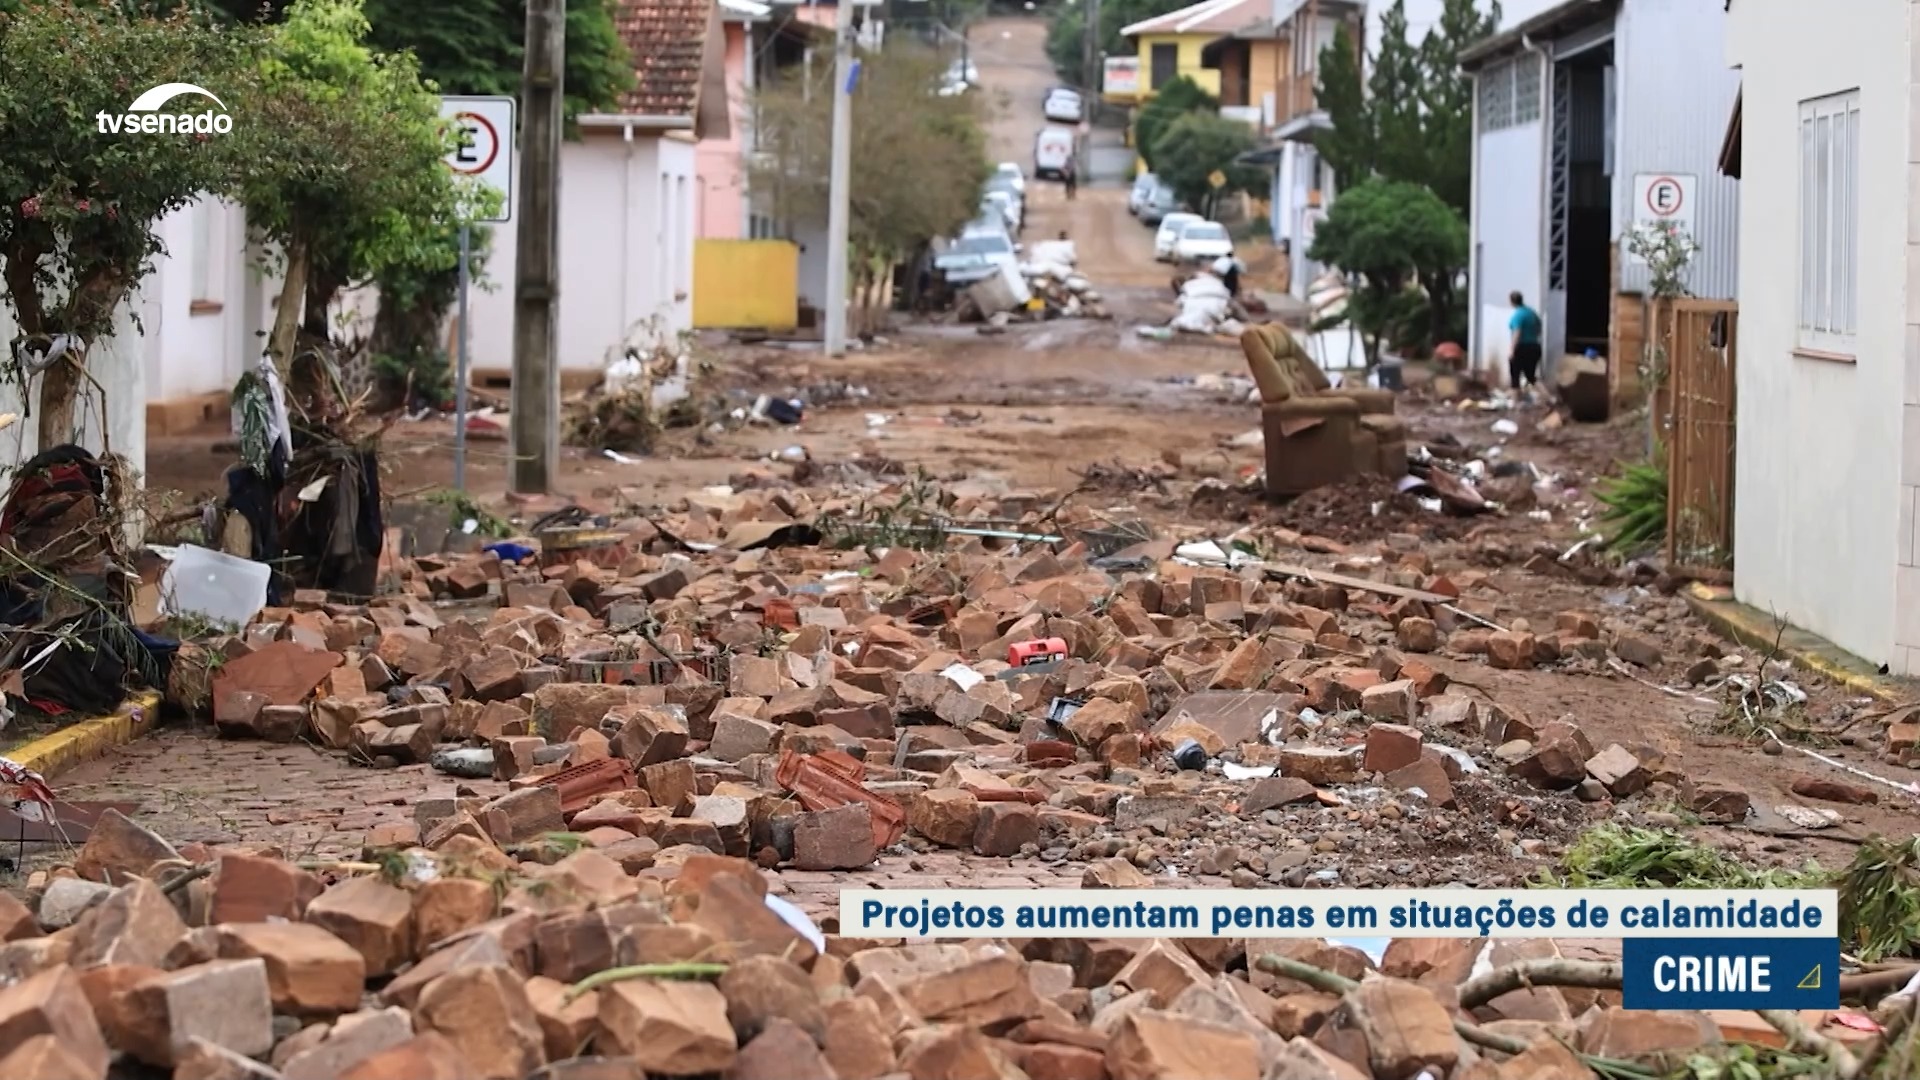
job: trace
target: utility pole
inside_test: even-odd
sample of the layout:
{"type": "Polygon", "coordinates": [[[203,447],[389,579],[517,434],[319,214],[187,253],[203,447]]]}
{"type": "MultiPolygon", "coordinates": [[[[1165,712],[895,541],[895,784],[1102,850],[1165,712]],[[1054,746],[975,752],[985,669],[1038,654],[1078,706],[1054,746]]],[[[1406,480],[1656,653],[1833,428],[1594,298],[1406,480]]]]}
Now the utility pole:
{"type": "Polygon", "coordinates": [[[1087,136],[1079,140],[1080,180],[1091,182],[1092,178],[1091,131],[1092,121],[1100,103],[1104,82],[1101,43],[1101,0],[1084,0],[1086,21],[1083,31],[1083,67],[1084,111],[1083,120],[1088,132],[1087,136]]]}
{"type": "Polygon", "coordinates": [[[521,110],[520,165],[510,427],[512,449],[511,490],[519,494],[550,494],[559,455],[559,386],[556,347],[559,156],[563,119],[564,0],[528,0],[521,110]]]}
{"type": "Polygon", "coordinates": [[[854,0],[837,0],[834,93],[832,116],[828,250],[824,351],[829,357],[842,355],[846,349],[849,281],[848,256],[850,221],[851,96],[853,76],[853,30],[854,0]]]}

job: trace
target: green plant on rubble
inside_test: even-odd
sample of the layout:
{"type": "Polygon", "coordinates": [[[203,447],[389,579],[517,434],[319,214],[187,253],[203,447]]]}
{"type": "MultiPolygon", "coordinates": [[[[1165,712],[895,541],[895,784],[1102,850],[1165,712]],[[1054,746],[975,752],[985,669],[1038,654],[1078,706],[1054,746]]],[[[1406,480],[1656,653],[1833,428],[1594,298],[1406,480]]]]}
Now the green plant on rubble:
{"type": "Polygon", "coordinates": [[[1562,858],[1560,871],[1545,871],[1534,885],[1551,888],[1709,888],[1720,889],[1817,887],[1828,883],[1828,875],[1814,864],[1801,870],[1753,869],[1731,857],[1670,830],[1650,829],[1607,823],[1584,832],[1562,858]]]}
{"type": "Polygon", "coordinates": [[[1920,835],[1898,843],[1875,836],[1861,845],[1850,865],[1837,876],[1841,937],[1854,955],[1869,963],[1891,956],[1909,956],[1920,941],[1920,835]]]}
{"type": "Polygon", "coordinates": [[[936,477],[919,467],[892,502],[874,504],[863,499],[845,514],[822,522],[822,533],[830,544],[841,549],[901,547],[916,550],[935,550],[944,547],[947,537],[946,522],[941,514],[947,499],[936,477]]]}
{"type": "Polygon", "coordinates": [[[1672,1080],[1788,1080],[1799,1077],[1824,1077],[1832,1075],[1832,1065],[1826,1058],[1804,1055],[1781,1049],[1736,1043],[1692,1055],[1679,1070],[1672,1074],[1672,1080]]]}
{"type": "Polygon", "coordinates": [[[483,507],[466,492],[454,489],[435,489],[420,495],[423,500],[449,509],[462,520],[471,519],[477,523],[477,533],[496,540],[511,537],[515,532],[507,521],[483,507]]]}
{"type": "Polygon", "coordinates": [[[1604,479],[1596,485],[1595,495],[1606,508],[1599,521],[1606,532],[1605,547],[1620,554],[1633,554],[1660,543],[1666,536],[1668,493],[1668,473],[1664,462],[1658,459],[1626,465],[1619,475],[1604,479]]]}

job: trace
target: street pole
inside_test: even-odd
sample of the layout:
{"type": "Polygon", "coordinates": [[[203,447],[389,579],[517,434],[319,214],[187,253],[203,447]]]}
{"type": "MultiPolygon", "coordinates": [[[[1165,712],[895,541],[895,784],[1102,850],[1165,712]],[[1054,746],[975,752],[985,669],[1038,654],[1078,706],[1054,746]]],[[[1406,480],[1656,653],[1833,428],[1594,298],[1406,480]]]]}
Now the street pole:
{"type": "Polygon", "coordinates": [[[522,495],[550,493],[559,454],[559,387],[557,371],[556,326],[559,158],[563,116],[562,79],[564,44],[564,0],[528,0],[522,96],[520,202],[518,213],[512,399],[510,426],[512,451],[511,490],[522,495]]]}
{"type": "Polygon", "coordinates": [[[842,355],[846,350],[849,280],[848,268],[850,219],[851,98],[853,67],[853,0],[838,0],[836,26],[834,95],[832,115],[828,249],[824,351],[829,357],[842,355]]]}
{"type": "Polygon", "coordinates": [[[1081,164],[1079,168],[1081,179],[1092,181],[1091,130],[1093,117],[1097,111],[1103,89],[1103,65],[1101,61],[1101,0],[1086,0],[1085,12],[1086,24],[1083,31],[1085,111],[1083,119],[1088,130],[1087,136],[1080,141],[1081,164]]]}
{"type": "Polygon", "coordinates": [[[455,440],[454,485],[457,490],[465,490],[469,356],[470,226],[463,221],[459,229],[458,308],[458,331],[455,400],[456,425],[455,440]]]}

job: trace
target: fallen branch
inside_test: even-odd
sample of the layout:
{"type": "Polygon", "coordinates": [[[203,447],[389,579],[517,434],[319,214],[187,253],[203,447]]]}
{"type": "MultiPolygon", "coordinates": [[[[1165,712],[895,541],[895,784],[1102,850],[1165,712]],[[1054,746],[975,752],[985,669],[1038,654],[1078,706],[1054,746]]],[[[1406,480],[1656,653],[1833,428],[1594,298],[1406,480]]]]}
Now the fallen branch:
{"type": "Polygon", "coordinates": [[[1538,958],[1519,961],[1470,979],[1459,987],[1459,999],[1462,1009],[1472,1009],[1513,991],[1542,986],[1619,990],[1622,986],[1622,966],[1616,962],[1584,961],[1559,958],[1538,958]]]}
{"type": "Polygon", "coordinates": [[[642,978],[688,979],[714,978],[726,973],[728,965],[720,963],[684,962],[637,965],[607,969],[585,977],[571,987],[564,999],[569,1003],[601,987],[619,982],[642,978]]]}
{"type": "Polygon", "coordinates": [[[160,889],[163,896],[174,896],[192,882],[208,877],[217,868],[217,862],[207,862],[192,867],[167,881],[160,889]]]}
{"type": "Polygon", "coordinates": [[[1854,1080],[1861,1072],[1861,1062],[1851,1051],[1839,1043],[1812,1030],[1793,1013],[1785,1010],[1764,1010],[1756,1010],[1760,1017],[1788,1038],[1790,1048],[1811,1051],[1824,1056],[1832,1064],[1837,1080],[1854,1080]]]}
{"type": "Polygon", "coordinates": [[[1843,1001],[1871,1003],[1906,986],[1920,970],[1920,965],[1905,964],[1898,966],[1890,966],[1876,970],[1843,975],[1839,979],[1840,993],[1843,1001]]]}
{"type": "MultiPolygon", "coordinates": [[[[1306,963],[1269,953],[1258,958],[1253,965],[1260,970],[1304,983],[1314,989],[1343,996],[1360,986],[1358,982],[1306,963]]],[[[1463,1020],[1455,1019],[1452,1024],[1457,1034],[1469,1043],[1509,1055],[1520,1055],[1530,1046],[1525,1040],[1492,1032],[1463,1020]]],[[[1654,1080],[1659,1074],[1633,1063],[1574,1052],[1577,1057],[1590,1068],[1604,1076],[1637,1080],[1654,1080]]],[[[1603,965],[1614,968],[1614,986],[1619,984],[1618,965],[1603,965]]],[[[1524,963],[1502,971],[1524,968],[1524,963]]]]}

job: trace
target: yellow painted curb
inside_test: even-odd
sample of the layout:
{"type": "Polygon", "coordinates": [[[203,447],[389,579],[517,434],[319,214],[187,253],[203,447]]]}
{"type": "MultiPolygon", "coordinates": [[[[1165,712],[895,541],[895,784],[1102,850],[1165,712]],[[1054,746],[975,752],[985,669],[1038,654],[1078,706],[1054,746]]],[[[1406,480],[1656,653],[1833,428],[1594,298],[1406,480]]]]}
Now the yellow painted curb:
{"type": "Polygon", "coordinates": [[[1877,673],[1868,662],[1811,633],[1791,626],[1782,634],[1771,618],[1759,610],[1720,595],[1696,582],[1689,586],[1683,596],[1693,613],[1722,635],[1754,650],[1772,650],[1778,640],[1780,656],[1801,668],[1820,675],[1857,694],[1870,697],[1885,705],[1908,704],[1920,696],[1910,684],[1877,673]]]}
{"type": "Polygon", "coordinates": [[[128,743],[151,730],[157,720],[162,697],[156,690],[134,692],[114,714],[83,720],[6,752],[5,757],[49,779],[68,769],[101,756],[111,749],[128,743]]]}

